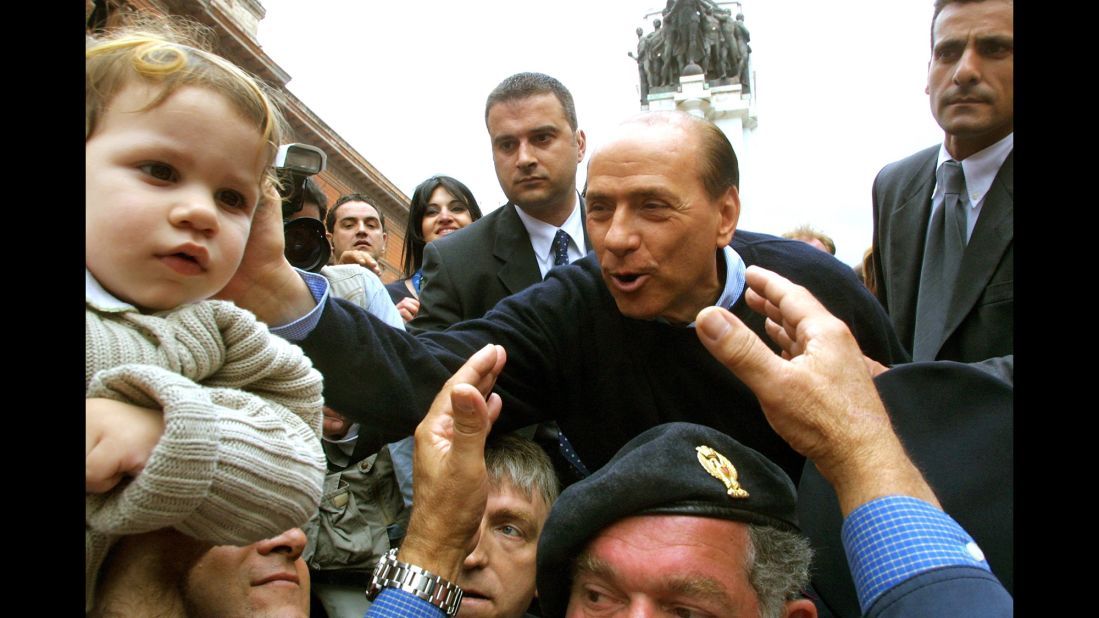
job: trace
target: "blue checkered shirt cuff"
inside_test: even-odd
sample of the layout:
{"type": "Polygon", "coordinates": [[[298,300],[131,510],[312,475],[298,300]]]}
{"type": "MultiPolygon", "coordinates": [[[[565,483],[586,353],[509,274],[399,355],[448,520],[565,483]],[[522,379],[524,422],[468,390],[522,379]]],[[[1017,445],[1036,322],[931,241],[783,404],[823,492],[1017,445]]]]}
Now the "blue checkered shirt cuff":
{"type": "Polygon", "coordinates": [[[300,269],[295,269],[303,278],[317,305],[308,313],[294,321],[281,326],[270,328],[271,333],[277,335],[290,342],[298,342],[303,340],[309,335],[319,322],[325,303],[329,295],[329,284],[327,279],[321,274],[304,271],[300,269]]]}
{"type": "Polygon", "coordinates": [[[367,610],[365,618],[374,618],[404,617],[419,618],[440,618],[444,616],[443,612],[437,607],[426,601],[406,591],[390,588],[386,588],[381,591],[367,610]]]}
{"type": "Polygon", "coordinates": [[[950,566],[971,566],[990,570],[982,552],[966,531],[946,513],[921,500],[907,496],[886,496],[871,501],[855,509],[843,523],[842,538],[862,610],[865,615],[875,600],[889,589],[922,572],[950,566]]]}

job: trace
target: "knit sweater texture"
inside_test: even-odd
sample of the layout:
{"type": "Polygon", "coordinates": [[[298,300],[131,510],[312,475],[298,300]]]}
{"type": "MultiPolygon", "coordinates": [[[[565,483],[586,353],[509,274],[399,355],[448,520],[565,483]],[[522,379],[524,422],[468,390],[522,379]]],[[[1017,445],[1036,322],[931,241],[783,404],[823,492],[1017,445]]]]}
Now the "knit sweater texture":
{"type": "Polygon", "coordinates": [[[89,299],[86,304],[86,398],[106,398],[164,411],[165,429],[142,472],[103,494],[86,494],[86,605],[91,609],[97,573],[115,538],[170,527],[195,538],[215,544],[247,545],[306,523],[317,509],[324,484],[325,460],[319,439],[322,419],[321,376],[297,347],[273,335],[250,313],[224,301],[205,301],[149,316],[132,308],[104,307],[89,299]]]}

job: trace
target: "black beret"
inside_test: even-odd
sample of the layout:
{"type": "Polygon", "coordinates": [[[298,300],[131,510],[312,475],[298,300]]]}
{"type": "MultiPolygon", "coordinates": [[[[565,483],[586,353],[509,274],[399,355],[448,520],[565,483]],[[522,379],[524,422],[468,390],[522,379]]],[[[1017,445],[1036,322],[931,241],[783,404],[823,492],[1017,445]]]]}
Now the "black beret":
{"type": "Polygon", "coordinates": [[[564,490],[554,505],[541,534],[537,555],[537,590],[544,617],[564,616],[570,592],[572,563],[589,542],[603,529],[623,518],[645,514],[691,515],[769,526],[788,531],[798,531],[795,486],[783,470],[759,453],[715,429],[690,423],[669,423],[649,429],[628,442],[604,467],[564,490]]]}

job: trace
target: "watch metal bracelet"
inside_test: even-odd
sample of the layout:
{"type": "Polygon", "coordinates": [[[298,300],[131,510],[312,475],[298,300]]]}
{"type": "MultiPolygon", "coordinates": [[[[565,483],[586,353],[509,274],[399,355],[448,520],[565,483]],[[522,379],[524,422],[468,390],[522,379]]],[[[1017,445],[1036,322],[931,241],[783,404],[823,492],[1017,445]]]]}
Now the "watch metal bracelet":
{"type": "Polygon", "coordinates": [[[412,594],[438,607],[448,616],[453,616],[458,612],[463,594],[462,589],[455,584],[418,566],[399,561],[396,557],[398,549],[394,548],[384,554],[379,560],[372,577],[366,595],[369,600],[373,601],[383,588],[395,588],[412,594]]]}

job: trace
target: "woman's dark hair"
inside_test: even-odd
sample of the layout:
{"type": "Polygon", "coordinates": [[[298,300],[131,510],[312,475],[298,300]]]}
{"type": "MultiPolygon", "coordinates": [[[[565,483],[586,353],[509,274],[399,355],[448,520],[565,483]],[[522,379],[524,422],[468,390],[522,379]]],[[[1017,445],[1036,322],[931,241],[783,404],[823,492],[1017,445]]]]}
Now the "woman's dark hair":
{"type": "Polygon", "coordinates": [[[418,185],[413,193],[409,210],[409,217],[402,255],[402,265],[403,277],[407,278],[421,268],[423,260],[423,251],[426,243],[422,233],[422,221],[432,194],[438,187],[442,187],[458,200],[464,203],[468,209],[472,220],[475,221],[481,218],[482,214],[475,198],[466,185],[454,178],[443,175],[435,175],[418,185]]]}

